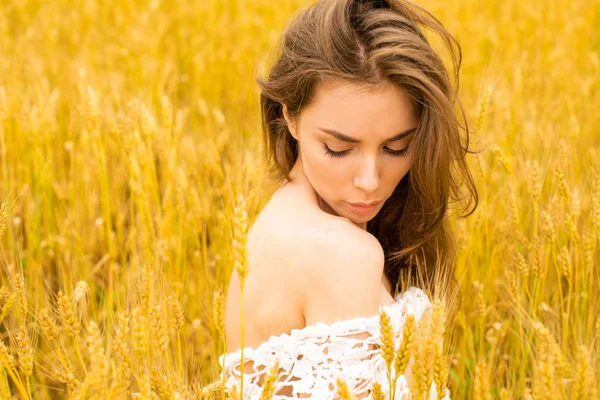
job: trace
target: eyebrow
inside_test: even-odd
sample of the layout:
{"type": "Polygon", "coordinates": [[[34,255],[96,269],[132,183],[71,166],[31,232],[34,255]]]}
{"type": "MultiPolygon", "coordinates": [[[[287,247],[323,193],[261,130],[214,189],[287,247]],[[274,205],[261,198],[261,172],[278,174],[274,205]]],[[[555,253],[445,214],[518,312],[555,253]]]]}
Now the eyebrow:
{"type": "MultiPolygon", "coordinates": [[[[353,143],[361,143],[361,141],[357,139],[333,130],[324,128],[317,128],[322,131],[329,134],[342,141],[353,143]]],[[[399,140],[404,138],[411,134],[417,130],[416,126],[415,128],[411,128],[400,133],[383,141],[384,144],[399,140]]]]}

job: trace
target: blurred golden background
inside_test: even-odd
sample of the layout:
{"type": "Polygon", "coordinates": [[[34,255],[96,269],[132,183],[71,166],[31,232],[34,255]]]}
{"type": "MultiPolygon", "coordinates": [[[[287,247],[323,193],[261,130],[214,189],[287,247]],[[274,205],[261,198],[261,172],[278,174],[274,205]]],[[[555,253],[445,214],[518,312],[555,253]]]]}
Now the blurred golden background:
{"type": "MultiPolygon", "coordinates": [[[[223,350],[218,289],[224,290],[234,263],[232,240],[236,199],[242,194],[250,223],[269,197],[264,178],[258,90],[254,80],[291,15],[312,2],[296,0],[190,0],[184,1],[2,0],[0,4],[0,322],[0,398],[70,399],[81,398],[208,398],[206,386],[219,376],[218,356],[223,350]]],[[[482,151],[469,159],[481,198],[476,214],[454,223],[461,248],[456,276],[462,286],[463,302],[447,333],[450,390],[454,399],[598,399],[600,306],[600,0],[463,1],[418,0],[456,36],[463,49],[460,94],[476,132],[472,136],[474,148],[482,151]]]]}

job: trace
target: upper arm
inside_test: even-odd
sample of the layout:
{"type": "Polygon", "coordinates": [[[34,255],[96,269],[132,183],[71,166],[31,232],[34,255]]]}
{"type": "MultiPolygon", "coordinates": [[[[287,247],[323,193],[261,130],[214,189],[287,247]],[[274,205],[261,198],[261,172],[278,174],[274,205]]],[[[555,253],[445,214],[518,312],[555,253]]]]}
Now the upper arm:
{"type": "Polygon", "coordinates": [[[302,308],[306,325],[312,325],[318,322],[329,324],[336,321],[345,320],[376,315],[380,303],[381,283],[384,261],[384,254],[380,244],[375,237],[366,232],[348,231],[347,226],[343,229],[328,231],[327,239],[315,237],[307,243],[310,247],[303,258],[305,275],[301,281],[301,289],[302,308]]]}

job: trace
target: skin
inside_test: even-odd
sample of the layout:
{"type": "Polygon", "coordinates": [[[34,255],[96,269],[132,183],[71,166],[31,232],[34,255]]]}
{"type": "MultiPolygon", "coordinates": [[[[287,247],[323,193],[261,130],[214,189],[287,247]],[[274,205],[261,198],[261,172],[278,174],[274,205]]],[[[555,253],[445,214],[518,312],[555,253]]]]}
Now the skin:
{"type": "Polygon", "coordinates": [[[417,127],[418,120],[408,97],[395,85],[385,81],[382,85],[360,85],[333,79],[318,86],[312,103],[295,119],[290,116],[287,106],[283,104],[283,113],[291,134],[299,142],[299,156],[293,168],[294,177],[311,187],[317,194],[319,207],[326,213],[346,218],[364,230],[368,221],[375,217],[412,165],[413,153],[410,145],[414,132],[397,141],[385,142],[389,138],[417,127]],[[352,209],[347,202],[367,202],[383,200],[368,214],[359,214],[352,209]],[[361,143],[350,143],[336,138],[320,129],[332,130],[359,140],[361,143]],[[333,151],[346,151],[342,156],[333,158],[325,153],[324,145],[333,151]],[[392,155],[385,150],[400,151],[404,149],[409,150],[401,155],[392,155]]]}
{"type": "MultiPolygon", "coordinates": [[[[301,299],[301,288],[312,285],[305,272],[289,261],[289,254],[301,246],[299,238],[311,237],[313,242],[328,242],[342,251],[346,248],[353,248],[369,241],[366,223],[378,213],[384,202],[379,203],[369,215],[356,214],[346,202],[369,202],[375,200],[387,200],[411,166],[413,157],[410,144],[414,133],[393,142],[383,143],[387,139],[418,125],[410,102],[400,89],[390,84],[374,86],[360,86],[342,81],[330,81],[317,87],[313,101],[296,119],[291,118],[285,105],[283,109],[291,134],[299,143],[299,156],[290,174],[292,179],[279,188],[269,200],[250,228],[247,245],[251,273],[246,277],[244,298],[245,328],[245,346],[254,348],[274,335],[305,327],[307,322],[301,299]],[[343,142],[317,128],[330,129],[358,139],[361,143],[343,142]],[[325,154],[324,145],[335,151],[347,151],[344,156],[335,159],[325,154]],[[409,152],[402,156],[387,154],[386,149],[398,151],[408,147],[409,152]],[[281,223],[281,215],[286,215],[286,224],[281,223]],[[264,296],[265,288],[269,288],[269,296],[264,296]]],[[[234,269],[229,286],[226,313],[227,351],[234,351],[240,348],[239,305],[240,301],[239,278],[234,269]]],[[[381,276],[381,306],[393,303],[390,284],[383,272],[377,271],[381,276]]],[[[318,249],[312,248],[295,255],[308,254],[313,260],[325,259],[318,249]]]]}

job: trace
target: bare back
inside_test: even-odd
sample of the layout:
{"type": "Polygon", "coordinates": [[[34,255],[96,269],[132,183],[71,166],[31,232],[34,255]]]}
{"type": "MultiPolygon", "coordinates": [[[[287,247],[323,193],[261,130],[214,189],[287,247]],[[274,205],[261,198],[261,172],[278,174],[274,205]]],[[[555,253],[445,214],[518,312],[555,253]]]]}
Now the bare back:
{"type": "MultiPolygon", "coordinates": [[[[344,232],[350,235],[370,235],[345,218],[328,214],[320,209],[317,202],[306,189],[289,183],[276,191],[256,219],[249,232],[248,240],[249,272],[246,278],[244,290],[244,311],[245,347],[255,347],[264,342],[271,336],[275,336],[305,327],[306,323],[301,302],[303,288],[310,287],[311,282],[304,282],[308,277],[304,272],[302,258],[318,260],[322,259],[322,255],[303,246],[313,240],[335,240],[335,246],[344,246],[344,242],[339,235],[331,235],[327,232],[344,232]]],[[[241,347],[240,324],[240,286],[239,277],[234,269],[228,291],[226,309],[226,330],[227,352],[233,352],[241,347]]],[[[383,305],[393,302],[389,282],[383,277],[381,286],[383,305]]]]}

